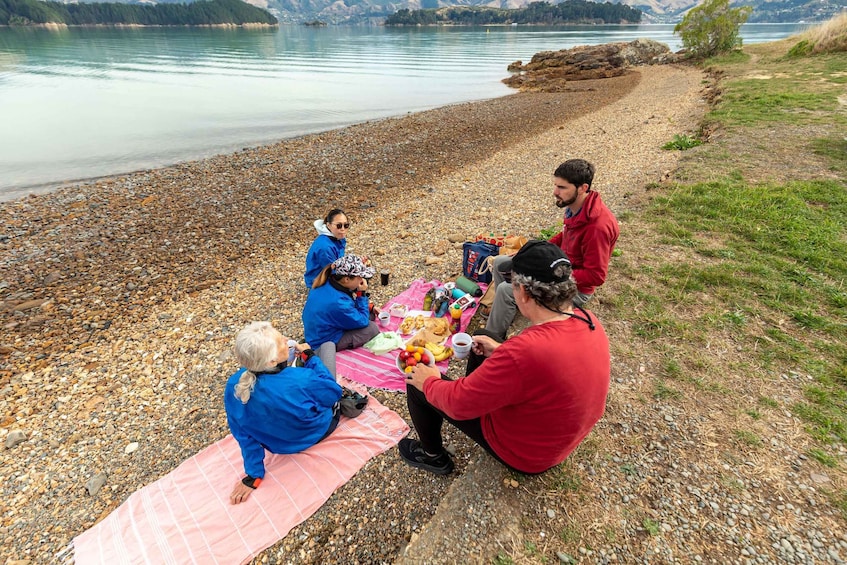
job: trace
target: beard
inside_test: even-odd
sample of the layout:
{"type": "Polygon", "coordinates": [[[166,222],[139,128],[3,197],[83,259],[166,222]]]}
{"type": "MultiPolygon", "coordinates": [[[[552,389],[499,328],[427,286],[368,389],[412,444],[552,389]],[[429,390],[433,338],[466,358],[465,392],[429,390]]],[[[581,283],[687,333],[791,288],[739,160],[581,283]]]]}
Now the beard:
{"type": "Polygon", "coordinates": [[[569,206],[575,202],[576,200],[576,196],[573,197],[573,198],[566,200],[557,197],[556,199],[555,206],[559,208],[564,208],[569,206]]]}

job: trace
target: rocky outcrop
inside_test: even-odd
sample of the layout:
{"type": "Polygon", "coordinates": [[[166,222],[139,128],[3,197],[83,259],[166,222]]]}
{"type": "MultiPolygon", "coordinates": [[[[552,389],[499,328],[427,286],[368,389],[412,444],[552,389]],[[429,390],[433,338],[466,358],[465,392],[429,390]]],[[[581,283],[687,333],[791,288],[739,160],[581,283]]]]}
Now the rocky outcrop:
{"type": "Polygon", "coordinates": [[[678,57],[665,44],[647,39],[640,39],[627,43],[612,43],[601,45],[581,46],[558,51],[545,51],[535,54],[526,66],[520,61],[510,64],[508,70],[516,74],[502,81],[507,85],[525,91],[558,92],[566,89],[566,82],[571,81],[605,78],[623,75],[633,66],[663,64],[677,61],[678,57]]]}

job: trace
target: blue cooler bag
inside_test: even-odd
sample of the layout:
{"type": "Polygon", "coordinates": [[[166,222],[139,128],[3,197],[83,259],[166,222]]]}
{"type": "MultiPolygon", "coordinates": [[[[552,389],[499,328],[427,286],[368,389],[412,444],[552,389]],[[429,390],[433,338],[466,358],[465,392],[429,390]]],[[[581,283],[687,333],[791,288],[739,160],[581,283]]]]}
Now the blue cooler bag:
{"type": "Polygon", "coordinates": [[[499,246],[485,241],[477,241],[463,243],[463,275],[471,280],[482,283],[490,283],[492,279],[491,268],[491,263],[494,257],[499,255],[499,246]]]}

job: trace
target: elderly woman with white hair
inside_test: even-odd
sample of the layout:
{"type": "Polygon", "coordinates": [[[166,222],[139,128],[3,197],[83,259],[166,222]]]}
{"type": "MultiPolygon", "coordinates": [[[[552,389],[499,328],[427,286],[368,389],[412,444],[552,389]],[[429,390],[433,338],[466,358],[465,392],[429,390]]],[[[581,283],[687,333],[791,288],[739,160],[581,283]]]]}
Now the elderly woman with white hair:
{"type": "Polygon", "coordinates": [[[296,352],[304,363],[302,367],[287,366],[289,352],[287,339],[268,322],[252,322],[237,334],[235,346],[235,355],[242,368],[230,377],[226,385],[224,400],[228,425],[241,450],[246,476],[237,483],[230,496],[231,504],[238,504],[247,499],[254,489],[258,487],[265,473],[264,460],[265,450],[278,454],[288,454],[301,452],[329,436],[338,424],[339,416],[337,404],[342,396],[342,388],[307,343],[296,345],[296,352]]]}

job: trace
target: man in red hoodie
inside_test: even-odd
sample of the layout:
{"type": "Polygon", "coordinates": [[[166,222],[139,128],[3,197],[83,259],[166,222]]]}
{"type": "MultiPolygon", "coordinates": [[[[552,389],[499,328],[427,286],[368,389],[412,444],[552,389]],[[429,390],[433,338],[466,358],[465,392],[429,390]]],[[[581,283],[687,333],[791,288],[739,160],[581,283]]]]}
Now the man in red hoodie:
{"type": "MultiPolygon", "coordinates": [[[[591,189],[595,171],[594,165],[583,159],[571,159],[559,165],[553,174],[555,205],[565,209],[563,230],[549,240],[564,251],[573,266],[573,276],[577,283],[578,292],[573,301],[574,306],[583,306],[591,299],[596,288],[602,285],[605,281],[612,252],[619,235],[619,228],[616,218],[602,201],[599,194],[591,189]]],[[[486,329],[501,340],[505,339],[508,330],[512,323],[517,311],[509,275],[512,269],[511,257],[501,256],[495,259],[492,271],[496,292],[486,329]]]]}

